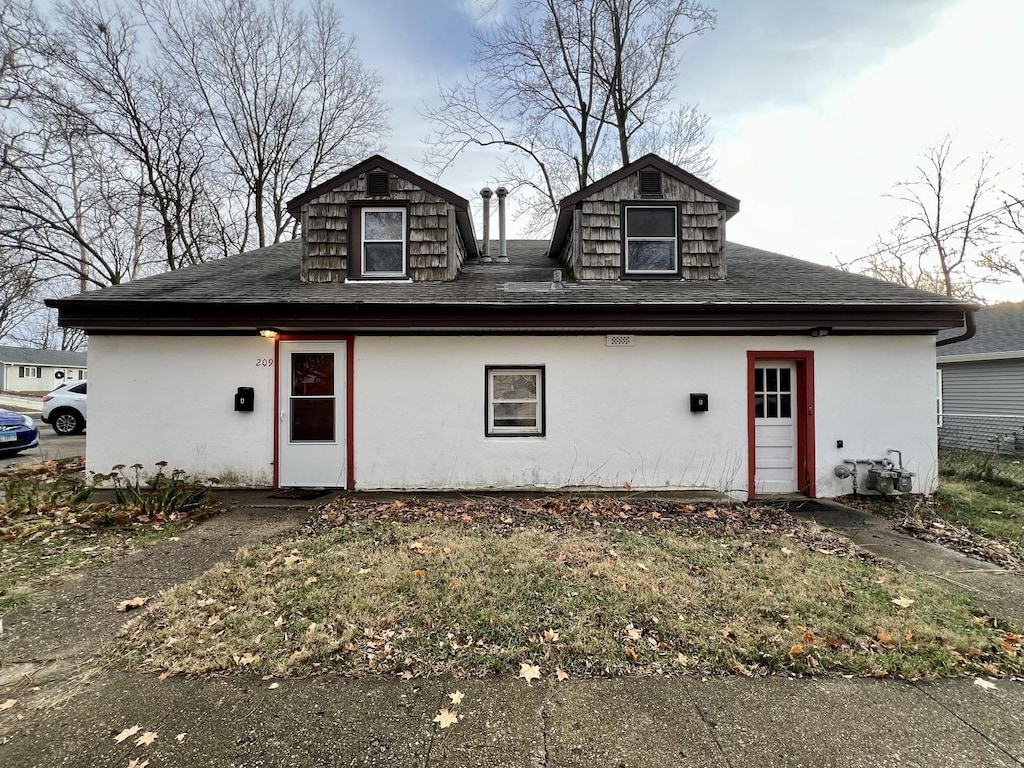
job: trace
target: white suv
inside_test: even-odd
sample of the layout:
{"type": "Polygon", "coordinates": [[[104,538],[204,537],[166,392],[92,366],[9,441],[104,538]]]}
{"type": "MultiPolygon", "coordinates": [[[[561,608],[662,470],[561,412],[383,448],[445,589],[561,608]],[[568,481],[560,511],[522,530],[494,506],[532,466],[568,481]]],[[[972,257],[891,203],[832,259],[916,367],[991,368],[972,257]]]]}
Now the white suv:
{"type": "Polygon", "coordinates": [[[44,397],[42,401],[42,421],[51,425],[55,433],[59,435],[71,435],[80,433],[85,429],[87,408],[86,407],[87,381],[83,380],[76,382],[68,382],[44,397]]]}

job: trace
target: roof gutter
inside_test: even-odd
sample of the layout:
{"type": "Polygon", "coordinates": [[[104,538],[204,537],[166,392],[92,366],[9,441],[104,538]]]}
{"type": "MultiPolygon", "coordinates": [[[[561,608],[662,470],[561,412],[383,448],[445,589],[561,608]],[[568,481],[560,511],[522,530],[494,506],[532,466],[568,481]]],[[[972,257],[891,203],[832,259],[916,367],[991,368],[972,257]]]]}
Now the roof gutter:
{"type": "Polygon", "coordinates": [[[976,325],[973,311],[966,311],[964,314],[965,329],[963,334],[956,336],[936,341],[936,347],[939,347],[959,342],[968,340],[974,337],[976,333],[976,325]]]}

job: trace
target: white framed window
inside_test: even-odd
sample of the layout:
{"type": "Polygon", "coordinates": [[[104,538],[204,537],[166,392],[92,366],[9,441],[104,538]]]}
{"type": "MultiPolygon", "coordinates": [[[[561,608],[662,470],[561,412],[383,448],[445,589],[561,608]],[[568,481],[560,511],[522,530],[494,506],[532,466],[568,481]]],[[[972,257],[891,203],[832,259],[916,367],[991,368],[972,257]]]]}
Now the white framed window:
{"type": "Polygon", "coordinates": [[[486,437],[515,436],[543,436],[545,432],[545,397],[544,366],[485,366],[485,379],[486,437]]]}
{"type": "Polygon", "coordinates": [[[406,208],[362,207],[360,211],[361,221],[361,276],[366,277],[405,277],[407,273],[406,208]]]}
{"type": "Polygon", "coordinates": [[[623,274],[636,276],[651,275],[671,276],[679,273],[678,237],[678,209],[674,206],[638,206],[626,205],[623,211],[624,257],[623,274]]]}
{"type": "Polygon", "coordinates": [[[937,427],[943,427],[943,407],[942,384],[942,369],[936,369],[936,393],[937,415],[937,427]]]}

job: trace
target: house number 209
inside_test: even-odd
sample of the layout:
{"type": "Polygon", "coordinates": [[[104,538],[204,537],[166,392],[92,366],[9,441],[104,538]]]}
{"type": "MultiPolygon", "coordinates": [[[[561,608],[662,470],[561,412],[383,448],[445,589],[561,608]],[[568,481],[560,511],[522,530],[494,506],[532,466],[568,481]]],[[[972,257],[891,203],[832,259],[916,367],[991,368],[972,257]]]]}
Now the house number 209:
{"type": "Polygon", "coordinates": [[[257,367],[268,367],[272,366],[274,362],[273,358],[258,358],[257,361],[257,367]]]}

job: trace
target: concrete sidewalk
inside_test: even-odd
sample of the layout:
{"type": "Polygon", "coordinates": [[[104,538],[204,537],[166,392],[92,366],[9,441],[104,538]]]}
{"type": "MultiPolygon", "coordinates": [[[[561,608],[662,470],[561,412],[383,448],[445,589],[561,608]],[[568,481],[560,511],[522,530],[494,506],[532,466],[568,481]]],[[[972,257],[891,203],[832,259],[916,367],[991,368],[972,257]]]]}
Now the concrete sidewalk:
{"type": "Polygon", "coordinates": [[[196,680],[107,673],[66,704],[17,733],[0,750],[0,765],[24,768],[128,766],[130,759],[149,760],[149,767],[346,766],[485,768],[540,766],[574,768],[665,768],[673,766],[814,767],[872,768],[891,765],[937,768],[992,768],[1024,765],[1024,685],[1001,682],[991,691],[965,681],[917,684],[829,678],[812,680],[719,678],[697,679],[636,678],[527,685],[507,677],[483,681],[298,679],[281,681],[277,690],[254,676],[196,680]],[[463,691],[458,723],[442,731],[432,720],[440,707],[450,706],[448,692],[463,691]],[[149,730],[158,734],[151,746],[135,746],[136,737],[149,730]],[[115,735],[137,724],[139,733],[117,745],[115,735]]]}

